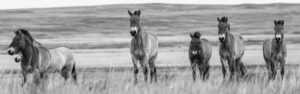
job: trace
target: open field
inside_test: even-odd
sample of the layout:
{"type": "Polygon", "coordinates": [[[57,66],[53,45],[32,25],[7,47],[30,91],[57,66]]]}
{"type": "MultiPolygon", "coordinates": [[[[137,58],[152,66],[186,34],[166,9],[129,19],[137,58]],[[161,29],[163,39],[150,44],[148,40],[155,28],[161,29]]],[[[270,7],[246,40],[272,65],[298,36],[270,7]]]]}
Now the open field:
{"type": "Polygon", "coordinates": [[[197,79],[196,83],[192,81],[192,76],[190,68],[178,68],[174,67],[170,68],[158,68],[158,83],[145,83],[142,79],[142,73],[140,73],[139,78],[139,84],[133,84],[133,74],[131,69],[127,68],[120,69],[120,68],[95,69],[85,70],[81,70],[78,74],[78,85],[68,82],[64,85],[63,79],[57,74],[52,75],[49,79],[48,85],[45,87],[48,89],[42,89],[42,87],[35,87],[29,84],[22,88],[20,87],[21,79],[20,74],[12,72],[1,73],[0,79],[1,89],[0,93],[7,94],[75,94],[97,94],[101,93],[110,94],[197,94],[201,93],[210,94],[298,94],[300,91],[300,79],[299,66],[287,66],[286,75],[282,81],[279,75],[277,75],[277,79],[273,81],[269,81],[267,74],[264,67],[247,67],[248,73],[246,77],[239,81],[234,82],[230,82],[227,80],[223,80],[220,68],[216,67],[212,68],[209,81],[204,81],[197,79]]]}
{"type": "Polygon", "coordinates": [[[267,4],[257,5],[253,4],[231,5],[188,5],[166,4],[133,4],[131,5],[113,5],[78,7],[38,9],[0,10],[0,60],[1,64],[0,69],[0,94],[31,94],[35,93],[56,94],[100,94],[98,93],[114,94],[197,94],[201,93],[206,94],[295,94],[300,93],[300,66],[300,33],[299,28],[300,16],[300,4],[267,4]],[[75,85],[71,83],[65,83],[58,74],[54,74],[50,77],[49,82],[45,91],[30,85],[20,88],[21,83],[20,64],[14,62],[13,57],[7,55],[6,50],[14,35],[11,31],[17,28],[23,28],[28,29],[35,38],[48,48],[53,48],[63,46],[71,48],[74,51],[77,62],[79,84],[75,85]],[[157,61],[159,79],[157,83],[144,83],[142,80],[142,72],[139,76],[140,83],[136,85],[133,84],[133,77],[132,64],[129,52],[129,44],[131,37],[129,33],[129,17],[127,13],[128,9],[142,9],[143,26],[146,31],[152,32],[158,35],[160,43],[159,53],[157,61]],[[246,43],[246,51],[243,60],[248,70],[247,76],[238,82],[233,82],[223,81],[221,73],[218,51],[217,24],[216,16],[228,16],[232,32],[237,32],[242,34],[246,43]],[[262,41],[273,38],[273,19],[285,19],[285,38],[288,42],[288,53],[286,65],[286,75],[282,81],[279,76],[275,81],[268,81],[264,61],[262,55],[262,41]],[[210,64],[212,66],[210,78],[207,82],[199,81],[193,83],[187,51],[190,39],[189,33],[199,30],[205,39],[206,37],[213,45],[213,52],[210,64]]]}

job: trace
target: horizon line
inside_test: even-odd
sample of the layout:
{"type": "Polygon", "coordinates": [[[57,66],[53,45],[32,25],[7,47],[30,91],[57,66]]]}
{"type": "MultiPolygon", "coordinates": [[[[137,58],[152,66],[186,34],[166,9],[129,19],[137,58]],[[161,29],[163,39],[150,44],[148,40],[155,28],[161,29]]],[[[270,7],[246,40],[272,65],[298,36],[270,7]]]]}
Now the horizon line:
{"type": "Polygon", "coordinates": [[[63,8],[81,7],[87,7],[102,6],[118,5],[136,5],[151,4],[168,4],[173,5],[171,4],[176,5],[229,5],[227,6],[236,5],[265,5],[280,4],[293,4],[297,5],[298,4],[300,5],[300,3],[290,3],[277,2],[273,2],[271,3],[248,3],[232,4],[195,4],[189,3],[191,4],[187,3],[136,3],[120,4],[106,4],[90,5],[78,5],[62,6],[46,7],[34,7],[18,8],[6,8],[0,9],[1,10],[15,10],[30,9],[48,9],[63,8]]]}

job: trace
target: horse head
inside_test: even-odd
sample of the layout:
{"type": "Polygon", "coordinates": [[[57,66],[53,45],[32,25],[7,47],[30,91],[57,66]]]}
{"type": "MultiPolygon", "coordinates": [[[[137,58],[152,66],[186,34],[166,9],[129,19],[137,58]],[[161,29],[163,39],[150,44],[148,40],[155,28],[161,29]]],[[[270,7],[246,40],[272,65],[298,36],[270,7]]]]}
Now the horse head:
{"type": "Polygon", "coordinates": [[[275,40],[278,42],[282,40],[283,38],[284,22],[284,20],[277,20],[279,21],[274,20],[275,27],[274,28],[275,32],[274,36],[275,34],[275,40]]]}
{"type": "Polygon", "coordinates": [[[136,36],[141,29],[142,23],[140,18],[141,12],[140,10],[134,11],[134,13],[133,13],[129,10],[128,9],[128,13],[130,16],[130,32],[132,36],[136,36]]]}
{"type": "Polygon", "coordinates": [[[9,46],[8,53],[9,55],[13,55],[18,53],[23,49],[25,48],[26,42],[25,37],[27,36],[24,36],[22,32],[18,30],[15,30],[14,32],[15,36],[12,41],[10,45],[9,46]]]}
{"type": "Polygon", "coordinates": [[[199,52],[201,49],[201,42],[200,38],[201,36],[200,32],[196,31],[198,32],[192,33],[194,34],[190,33],[191,40],[190,47],[191,52],[192,50],[192,55],[196,55],[200,53],[199,52]]]}
{"type": "Polygon", "coordinates": [[[230,24],[228,22],[228,17],[222,16],[224,17],[220,17],[222,18],[217,17],[218,23],[219,21],[218,28],[219,39],[221,42],[225,41],[226,35],[229,31],[230,29],[230,24]]]}

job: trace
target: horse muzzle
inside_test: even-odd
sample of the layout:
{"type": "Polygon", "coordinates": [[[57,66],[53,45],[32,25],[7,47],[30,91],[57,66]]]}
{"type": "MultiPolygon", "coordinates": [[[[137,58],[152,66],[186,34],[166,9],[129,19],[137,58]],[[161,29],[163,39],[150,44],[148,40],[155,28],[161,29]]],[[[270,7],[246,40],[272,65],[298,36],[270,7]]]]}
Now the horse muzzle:
{"type": "Polygon", "coordinates": [[[134,36],[138,33],[136,31],[130,31],[131,36],[134,36]]]}
{"type": "Polygon", "coordinates": [[[277,41],[281,41],[282,40],[282,36],[280,34],[276,34],[275,37],[276,42],[277,41]]]}
{"type": "Polygon", "coordinates": [[[9,55],[14,55],[15,53],[15,49],[11,47],[10,47],[7,52],[9,55]]]}
{"type": "Polygon", "coordinates": [[[225,39],[225,34],[219,34],[219,41],[223,42],[225,39]]]}
{"type": "Polygon", "coordinates": [[[15,60],[16,64],[17,63],[21,61],[21,58],[20,57],[16,57],[15,60]]]}

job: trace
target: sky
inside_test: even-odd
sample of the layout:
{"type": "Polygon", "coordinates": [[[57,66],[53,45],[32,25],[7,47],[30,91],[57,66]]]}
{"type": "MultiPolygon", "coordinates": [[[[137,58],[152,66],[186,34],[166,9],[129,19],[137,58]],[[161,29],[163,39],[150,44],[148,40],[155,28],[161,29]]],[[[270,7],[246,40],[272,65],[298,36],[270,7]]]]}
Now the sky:
{"type": "Polygon", "coordinates": [[[251,3],[256,4],[275,3],[300,3],[300,0],[0,0],[1,1],[0,5],[0,9],[13,9],[32,8],[40,8],[59,7],[78,6],[85,6],[98,5],[117,4],[131,4],[150,3],[162,3],[181,4],[236,4],[251,3]]]}

